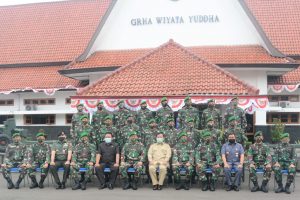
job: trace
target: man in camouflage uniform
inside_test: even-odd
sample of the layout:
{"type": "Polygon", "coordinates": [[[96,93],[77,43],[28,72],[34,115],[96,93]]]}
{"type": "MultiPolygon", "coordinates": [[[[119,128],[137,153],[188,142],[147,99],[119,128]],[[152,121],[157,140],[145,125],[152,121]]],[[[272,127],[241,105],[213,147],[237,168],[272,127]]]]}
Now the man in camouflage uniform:
{"type": "Polygon", "coordinates": [[[139,127],[141,132],[145,129],[146,129],[148,125],[148,121],[153,117],[153,113],[147,108],[147,104],[146,101],[142,101],[140,105],[141,107],[141,109],[137,112],[136,116],[137,120],[136,122],[139,127]]]}
{"type": "Polygon", "coordinates": [[[168,99],[165,97],[164,96],[161,100],[162,109],[161,107],[158,111],[157,109],[156,115],[158,123],[159,126],[163,126],[167,123],[166,120],[170,117],[174,117],[173,111],[172,110],[168,104],[168,99]]]}
{"type": "Polygon", "coordinates": [[[40,131],[40,132],[36,134],[37,142],[30,147],[28,152],[28,156],[29,164],[27,165],[28,171],[29,176],[32,182],[30,189],[37,188],[35,187],[44,188],[44,184],[43,186],[44,180],[45,180],[48,173],[49,166],[50,160],[50,154],[51,150],[50,149],[50,145],[45,143],[45,136],[46,136],[44,132],[40,131]],[[35,172],[36,174],[36,168],[40,168],[41,172],[41,178],[39,184],[37,182],[35,172]]]}
{"type": "Polygon", "coordinates": [[[210,191],[215,191],[215,183],[217,180],[219,173],[220,175],[221,169],[220,164],[222,163],[220,154],[220,150],[217,146],[216,144],[211,142],[211,131],[207,131],[203,133],[203,142],[197,146],[195,152],[196,172],[198,173],[200,181],[202,182],[202,191],[206,191],[210,188],[210,191]],[[211,175],[210,177],[207,173],[207,169],[211,170],[211,175]]]}
{"type": "Polygon", "coordinates": [[[71,127],[70,133],[72,137],[73,138],[74,138],[76,134],[75,132],[77,129],[81,124],[81,116],[85,115],[84,111],[83,113],[84,105],[82,104],[78,104],[77,107],[77,113],[73,114],[71,122],[72,126],[71,127]]]}
{"type": "Polygon", "coordinates": [[[236,137],[236,142],[242,144],[243,148],[248,139],[247,136],[246,136],[244,131],[238,124],[238,118],[236,116],[232,116],[228,118],[229,126],[225,131],[223,136],[222,141],[223,144],[227,142],[228,135],[231,133],[234,133],[236,137]]]}
{"type": "Polygon", "coordinates": [[[140,137],[139,131],[139,127],[134,123],[134,118],[132,114],[128,114],[126,117],[126,124],[122,127],[120,131],[119,130],[118,140],[117,142],[121,150],[125,144],[128,140],[128,133],[133,132],[131,131],[136,131],[140,137]]]}
{"type": "Polygon", "coordinates": [[[105,135],[107,132],[111,132],[113,136],[113,140],[116,141],[118,141],[118,132],[117,128],[113,125],[113,116],[111,115],[107,115],[104,119],[104,123],[100,128],[100,129],[96,135],[98,145],[102,143],[105,135]]]}
{"type": "Polygon", "coordinates": [[[174,118],[169,118],[168,117],[166,126],[163,127],[163,131],[165,136],[165,142],[170,145],[171,148],[173,148],[176,143],[177,139],[177,136],[179,132],[176,128],[175,130],[175,125],[174,118]]]}
{"type": "Polygon", "coordinates": [[[81,188],[82,190],[86,190],[86,188],[87,180],[90,179],[93,173],[93,166],[95,162],[96,154],[96,148],[94,144],[89,143],[89,133],[85,131],[82,131],[80,135],[81,142],[78,143],[75,147],[73,151],[72,157],[71,168],[71,175],[73,179],[75,184],[73,185],[72,190],[76,190],[81,188]],[[80,168],[86,168],[87,171],[86,171],[84,175],[84,179],[80,185],[79,178],[80,174],[81,176],[80,168]]]}
{"type": "Polygon", "coordinates": [[[190,98],[189,96],[184,99],[185,105],[182,109],[180,109],[178,113],[178,117],[180,125],[181,130],[182,129],[186,128],[188,123],[187,120],[188,118],[192,118],[194,121],[195,127],[198,128],[199,124],[199,113],[198,109],[192,106],[191,96],[190,98]]]}
{"type": "Polygon", "coordinates": [[[201,128],[204,129],[206,128],[207,123],[207,119],[209,118],[213,118],[214,122],[214,128],[216,129],[220,129],[222,128],[221,123],[222,119],[220,111],[216,108],[215,107],[215,100],[213,99],[209,99],[207,103],[208,105],[208,107],[204,110],[203,111],[201,119],[201,128]]]}
{"type": "Polygon", "coordinates": [[[293,182],[295,177],[296,171],[295,164],[296,166],[296,155],[294,147],[289,144],[290,139],[289,137],[289,133],[282,133],[280,139],[281,137],[281,143],[279,143],[275,150],[274,159],[274,163],[273,168],[275,175],[275,179],[278,185],[278,187],[275,192],[277,193],[284,192],[284,190],[287,194],[291,194],[290,187],[290,186],[293,182]],[[286,181],[285,189],[284,187],[283,189],[281,169],[282,170],[284,169],[288,170],[287,183],[286,181]]]}
{"type": "Polygon", "coordinates": [[[65,189],[65,184],[67,180],[69,174],[70,168],[70,163],[72,155],[72,145],[67,140],[67,136],[63,133],[65,132],[62,132],[58,134],[58,140],[57,142],[53,144],[51,151],[50,171],[52,174],[57,185],[56,189],[65,189]],[[57,171],[60,167],[64,169],[63,178],[62,183],[60,180],[57,171]]]}
{"type": "Polygon", "coordinates": [[[140,142],[138,140],[138,136],[136,131],[132,131],[128,133],[129,140],[124,146],[121,152],[121,162],[120,169],[121,177],[123,184],[123,188],[124,190],[129,189],[131,186],[133,190],[137,190],[137,183],[143,170],[143,164],[145,160],[145,150],[144,145],[140,142]],[[128,168],[134,168],[135,170],[131,177],[129,173],[127,172],[128,168]]]}
{"type": "Polygon", "coordinates": [[[8,145],[5,152],[4,162],[1,166],[1,169],[3,176],[7,181],[8,185],[8,189],[13,189],[11,188],[19,189],[19,186],[26,174],[26,158],[27,160],[26,153],[26,147],[25,145],[21,143],[21,136],[19,132],[18,131],[14,131],[12,135],[13,141],[13,143],[8,145]],[[20,174],[18,179],[16,183],[14,185],[11,179],[10,172],[11,167],[12,168],[19,168],[19,172],[20,174]]]}
{"type": "Polygon", "coordinates": [[[193,172],[194,168],[193,163],[194,165],[194,150],[191,143],[188,143],[187,136],[187,132],[183,131],[179,133],[178,138],[178,142],[173,149],[172,166],[173,166],[174,174],[174,178],[177,185],[176,186],[176,190],[179,190],[183,188],[186,190],[189,190],[189,185],[191,176],[193,172]],[[186,178],[183,184],[181,181],[181,172],[183,168],[186,172],[184,173],[186,178]]]}
{"type": "Polygon", "coordinates": [[[253,188],[251,188],[251,192],[254,192],[259,191],[259,188],[257,180],[256,169],[260,168],[264,171],[262,184],[261,186],[261,190],[266,193],[267,191],[268,193],[267,184],[271,176],[272,169],[271,168],[272,158],[269,147],[265,144],[263,142],[263,134],[261,131],[257,131],[254,136],[255,140],[255,143],[251,145],[248,151],[248,161],[250,165],[249,168],[250,178],[253,183],[253,188]]]}
{"type": "Polygon", "coordinates": [[[77,127],[78,128],[74,131],[76,132],[75,138],[72,139],[75,140],[74,147],[80,140],[80,134],[83,132],[88,132],[89,134],[89,142],[94,144],[95,146],[97,141],[96,136],[93,130],[93,127],[89,124],[89,120],[87,115],[83,115],[80,117],[81,121],[81,125],[77,127]]]}
{"type": "Polygon", "coordinates": [[[236,97],[232,99],[229,107],[226,109],[224,117],[224,126],[226,129],[229,125],[229,118],[232,116],[236,116],[238,123],[243,131],[246,132],[247,122],[244,110],[243,109],[238,107],[238,98],[236,97]]]}
{"type": "Polygon", "coordinates": [[[129,110],[125,108],[125,105],[124,100],[120,100],[118,103],[118,108],[119,108],[114,114],[114,122],[117,129],[120,130],[124,125],[125,127],[126,122],[126,118],[130,113],[131,115],[131,111],[129,111],[129,110]]]}
{"type": "Polygon", "coordinates": [[[195,148],[200,142],[200,136],[201,138],[200,132],[199,130],[195,128],[194,119],[190,118],[188,118],[187,121],[187,127],[182,130],[186,131],[188,139],[188,142],[191,143],[193,148],[195,148]]]}
{"type": "Polygon", "coordinates": [[[219,150],[221,148],[222,144],[222,134],[221,130],[218,129],[214,127],[215,122],[213,117],[208,117],[206,123],[206,130],[205,128],[202,132],[201,130],[200,139],[202,142],[202,134],[207,131],[209,131],[211,134],[211,142],[216,144],[219,150]]]}
{"type": "Polygon", "coordinates": [[[92,125],[94,129],[99,129],[104,122],[104,118],[110,114],[110,112],[104,108],[103,101],[100,101],[97,106],[97,110],[94,114],[93,112],[92,121],[92,125]]]}

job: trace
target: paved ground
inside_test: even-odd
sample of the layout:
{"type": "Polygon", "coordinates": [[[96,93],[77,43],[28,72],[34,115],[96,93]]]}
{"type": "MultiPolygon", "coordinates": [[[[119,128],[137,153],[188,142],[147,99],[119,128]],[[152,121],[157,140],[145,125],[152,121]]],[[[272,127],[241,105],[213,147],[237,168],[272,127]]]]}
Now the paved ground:
{"type": "Polygon", "coordinates": [[[18,190],[10,190],[6,189],[6,184],[1,175],[0,182],[0,200],[41,200],[39,199],[46,200],[78,199],[89,200],[101,199],[110,200],[120,199],[127,200],[139,199],[148,200],[153,199],[176,200],[196,200],[217,199],[228,200],[239,199],[243,200],[258,199],[270,200],[287,198],[288,199],[300,199],[300,175],[297,175],[296,182],[296,190],[290,195],[284,193],[280,194],[275,194],[273,190],[273,178],[270,182],[270,191],[266,194],[261,192],[251,193],[248,188],[248,179],[243,183],[240,192],[230,191],[232,192],[226,192],[220,184],[215,192],[202,192],[198,186],[195,186],[188,191],[180,190],[182,191],[176,191],[173,186],[169,186],[169,188],[165,188],[161,191],[152,191],[151,186],[149,185],[145,185],[136,191],[130,190],[124,191],[118,186],[113,190],[111,191],[107,189],[102,190],[98,190],[95,184],[90,182],[86,191],[73,191],[69,188],[62,190],[55,190],[52,185],[50,180],[50,186],[43,189],[29,189],[27,182],[25,189],[23,186],[18,190]]]}

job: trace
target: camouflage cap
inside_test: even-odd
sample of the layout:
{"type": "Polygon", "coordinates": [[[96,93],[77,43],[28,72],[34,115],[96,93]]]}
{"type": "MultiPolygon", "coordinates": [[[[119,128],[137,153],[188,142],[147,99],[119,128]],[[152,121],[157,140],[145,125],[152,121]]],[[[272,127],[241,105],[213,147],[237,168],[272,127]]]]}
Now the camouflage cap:
{"type": "Polygon", "coordinates": [[[178,134],[177,138],[179,139],[184,136],[188,136],[187,135],[186,131],[182,131],[178,134]]]}
{"type": "Polygon", "coordinates": [[[209,99],[207,102],[207,103],[214,102],[216,101],[213,99],[209,99]]]}
{"type": "Polygon", "coordinates": [[[263,136],[263,135],[262,131],[257,131],[254,136],[254,137],[263,136]]]}
{"type": "Polygon", "coordinates": [[[161,100],[161,102],[166,101],[168,101],[167,97],[162,97],[161,100]]]}
{"type": "Polygon", "coordinates": [[[211,132],[209,131],[205,131],[202,133],[202,137],[204,137],[202,138],[209,137],[211,136],[211,132]]]}
{"type": "Polygon", "coordinates": [[[103,105],[104,103],[105,102],[101,101],[99,103],[98,101],[97,107],[99,105],[103,105]]]}
{"type": "Polygon", "coordinates": [[[86,131],[82,131],[80,134],[80,138],[84,137],[89,135],[90,134],[86,131]]]}
{"type": "Polygon", "coordinates": [[[80,118],[80,120],[82,120],[86,118],[87,120],[88,118],[88,116],[86,115],[82,115],[80,118]]]}
{"type": "Polygon", "coordinates": [[[38,132],[36,135],[36,137],[44,136],[45,138],[46,134],[43,132],[38,132]]]}
{"type": "Polygon", "coordinates": [[[137,132],[135,131],[131,131],[128,133],[128,137],[130,137],[134,135],[137,135],[137,132]]]}
{"type": "Polygon", "coordinates": [[[111,121],[113,118],[113,116],[112,115],[109,115],[105,116],[104,120],[110,119],[111,121]]]}
{"type": "Polygon", "coordinates": [[[12,138],[19,136],[21,136],[20,132],[18,131],[13,131],[12,136],[12,138]]]}
{"type": "Polygon", "coordinates": [[[288,138],[289,137],[289,133],[283,133],[280,135],[280,139],[288,138]]]}
{"type": "Polygon", "coordinates": [[[141,101],[140,105],[146,104],[148,103],[144,100],[142,101],[141,101]]]}
{"type": "Polygon", "coordinates": [[[238,119],[237,118],[236,116],[231,116],[228,118],[228,122],[230,122],[238,119]]]}
{"type": "Polygon", "coordinates": [[[81,103],[76,106],[78,108],[80,106],[84,107],[84,104],[81,103]]]}
{"type": "Polygon", "coordinates": [[[184,101],[185,103],[190,100],[192,99],[190,98],[192,97],[189,96],[185,97],[184,101]]]}
{"type": "Polygon", "coordinates": [[[213,116],[212,118],[211,116],[207,118],[206,123],[208,123],[210,121],[214,121],[213,116]]]}
{"type": "Polygon", "coordinates": [[[156,120],[152,118],[152,120],[151,118],[148,122],[148,124],[155,123],[156,123],[156,120]]]}

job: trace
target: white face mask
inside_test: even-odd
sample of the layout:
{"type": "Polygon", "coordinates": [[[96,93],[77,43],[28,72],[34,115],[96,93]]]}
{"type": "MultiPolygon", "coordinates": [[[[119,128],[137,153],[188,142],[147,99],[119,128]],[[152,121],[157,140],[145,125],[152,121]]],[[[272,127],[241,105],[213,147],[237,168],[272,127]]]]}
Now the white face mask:
{"type": "Polygon", "coordinates": [[[163,143],[164,142],[164,138],[157,138],[156,141],[157,139],[157,143],[163,143]]]}
{"type": "Polygon", "coordinates": [[[104,138],[105,143],[111,143],[112,142],[112,138],[104,138]]]}

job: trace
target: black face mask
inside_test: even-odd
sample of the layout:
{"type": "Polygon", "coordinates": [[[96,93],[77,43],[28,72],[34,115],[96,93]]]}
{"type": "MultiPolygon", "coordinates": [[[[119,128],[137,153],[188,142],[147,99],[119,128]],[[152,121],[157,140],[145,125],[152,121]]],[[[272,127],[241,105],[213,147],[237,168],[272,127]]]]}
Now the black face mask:
{"type": "Polygon", "coordinates": [[[65,139],[65,137],[58,137],[59,142],[60,141],[64,141],[65,139]]]}
{"type": "Polygon", "coordinates": [[[228,140],[230,144],[234,144],[235,143],[235,139],[230,139],[228,140]]]}
{"type": "Polygon", "coordinates": [[[213,129],[213,125],[212,124],[208,124],[207,127],[211,129],[212,127],[213,129]]]}

